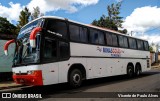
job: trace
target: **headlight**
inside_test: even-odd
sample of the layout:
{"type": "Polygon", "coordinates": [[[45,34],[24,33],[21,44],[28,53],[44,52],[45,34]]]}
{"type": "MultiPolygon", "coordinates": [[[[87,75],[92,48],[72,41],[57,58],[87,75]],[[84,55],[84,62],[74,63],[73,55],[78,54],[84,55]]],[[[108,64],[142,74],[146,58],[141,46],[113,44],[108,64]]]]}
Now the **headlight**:
{"type": "Polygon", "coordinates": [[[16,73],[14,72],[12,72],[12,75],[16,75],[16,73]]]}
{"type": "Polygon", "coordinates": [[[27,71],[27,74],[30,75],[34,73],[34,71],[27,71]]]}

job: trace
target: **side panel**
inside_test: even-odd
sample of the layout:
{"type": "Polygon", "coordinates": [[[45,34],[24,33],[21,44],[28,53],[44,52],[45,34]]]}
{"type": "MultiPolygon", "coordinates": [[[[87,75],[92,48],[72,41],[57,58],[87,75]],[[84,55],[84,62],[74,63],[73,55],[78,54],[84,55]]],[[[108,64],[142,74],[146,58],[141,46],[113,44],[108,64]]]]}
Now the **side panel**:
{"type": "Polygon", "coordinates": [[[59,69],[58,70],[59,64],[57,63],[48,63],[50,64],[45,64],[41,65],[42,74],[43,80],[43,84],[45,85],[58,83],[58,79],[59,69]]]}

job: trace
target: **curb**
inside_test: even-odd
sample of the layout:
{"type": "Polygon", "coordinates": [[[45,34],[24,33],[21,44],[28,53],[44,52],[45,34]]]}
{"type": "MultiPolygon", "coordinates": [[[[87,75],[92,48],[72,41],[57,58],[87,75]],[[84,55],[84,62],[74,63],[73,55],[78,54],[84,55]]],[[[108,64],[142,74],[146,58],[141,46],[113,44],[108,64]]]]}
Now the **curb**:
{"type": "Polygon", "coordinates": [[[160,66],[151,66],[151,68],[159,68],[160,66]]]}
{"type": "Polygon", "coordinates": [[[20,87],[24,87],[24,85],[14,85],[10,86],[0,87],[0,90],[2,90],[14,88],[20,87]]]}

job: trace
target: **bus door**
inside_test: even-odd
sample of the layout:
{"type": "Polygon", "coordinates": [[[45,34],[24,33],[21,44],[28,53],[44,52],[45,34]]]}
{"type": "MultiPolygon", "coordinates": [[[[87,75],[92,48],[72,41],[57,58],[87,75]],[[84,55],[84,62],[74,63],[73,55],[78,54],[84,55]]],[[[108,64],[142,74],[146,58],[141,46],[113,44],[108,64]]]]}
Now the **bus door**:
{"type": "Polygon", "coordinates": [[[51,84],[58,83],[58,70],[59,66],[57,60],[58,62],[58,41],[56,39],[52,38],[45,37],[43,45],[44,45],[43,55],[43,59],[42,57],[44,63],[43,66],[43,72],[44,84],[51,84]]]}

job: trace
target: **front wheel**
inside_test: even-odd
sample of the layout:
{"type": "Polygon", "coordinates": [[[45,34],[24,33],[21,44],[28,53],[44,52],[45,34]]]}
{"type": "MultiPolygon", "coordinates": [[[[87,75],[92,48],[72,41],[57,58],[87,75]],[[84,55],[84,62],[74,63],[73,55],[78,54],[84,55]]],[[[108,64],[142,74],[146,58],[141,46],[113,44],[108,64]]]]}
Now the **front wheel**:
{"type": "Polygon", "coordinates": [[[69,83],[71,87],[76,88],[81,86],[82,82],[82,73],[79,69],[75,69],[71,71],[69,77],[69,83]]]}

